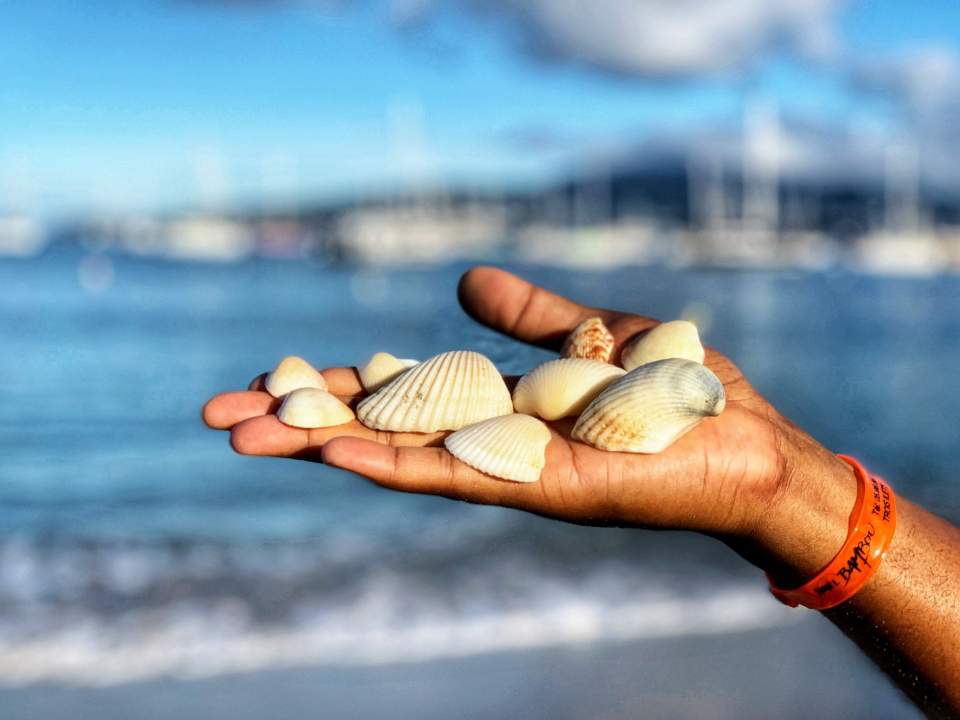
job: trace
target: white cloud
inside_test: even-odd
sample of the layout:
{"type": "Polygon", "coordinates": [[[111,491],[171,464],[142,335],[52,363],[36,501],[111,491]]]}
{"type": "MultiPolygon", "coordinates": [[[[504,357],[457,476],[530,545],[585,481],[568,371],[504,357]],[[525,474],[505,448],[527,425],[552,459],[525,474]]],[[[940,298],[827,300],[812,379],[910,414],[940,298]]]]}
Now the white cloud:
{"type": "Polygon", "coordinates": [[[915,119],[925,123],[945,114],[956,115],[960,109],[960,57],[955,49],[942,46],[925,46],[887,57],[858,62],[853,66],[852,75],[855,86],[863,90],[891,97],[896,101],[915,119]]]}
{"type": "Polygon", "coordinates": [[[783,48],[817,60],[832,56],[836,48],[834,25],[836,12],[843,0],[466,0],[441,2],[426,0],[394,0],[394,19],[406,24],[420,22],[445,10],[468,8],[496,20],[506,20],[511,30],[518,32],[530,50],[544,57],[577,63],[601,71],[651,78],[673,78],[738,71],[748,67],[758,56],[783,48]]]}

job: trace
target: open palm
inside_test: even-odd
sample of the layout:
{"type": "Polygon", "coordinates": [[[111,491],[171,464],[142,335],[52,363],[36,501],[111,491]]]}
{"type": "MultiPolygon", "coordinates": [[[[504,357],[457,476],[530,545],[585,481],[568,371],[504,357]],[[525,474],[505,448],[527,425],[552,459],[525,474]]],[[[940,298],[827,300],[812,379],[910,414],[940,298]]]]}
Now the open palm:
{"type": "MultiPolygon", "coordinates": [[[[751,386],[728,358],[708,348],[705,362],[726,386],[727,408],[720,417],[706,419],[664,452],[654,455],[604,452],[570,439],[573,418],[550,424],[553,437],[546,450],[546,463],[539,483],[519,484],[490,477],[456,460],[442,446],[443,434],[393,433],[371,430],[356,422],[312,431],[284,426],[273,414],[279,403],[262,389],[263,375],[255,379],[247,391],[223,393],[212,398],[204,407],[204,419],[211,428],[230,430],[232,447],[241,454],[289,457],[322,462],[358,473],[385,487],[406,492],[430,493],[471,502],[504,505],[572,522],[694,529],[719,533],[737,533],[754,520],[756,504],[775,495],[783,481],[783,446],[792,429],[751,386]]],[[[601,316],[617,340],[615,355],[628,339],[658,324],[654,319],[615,311],[585,307],[495,268],[476,267],[462,277],[459,290],[460,304],[475,320],[518,340],[556,350],[570,330],[586,317],[601,316]]],[[[333,368],[322,371],[331,391],[353,406],[364,394],[355,368],[333,368]]]]}

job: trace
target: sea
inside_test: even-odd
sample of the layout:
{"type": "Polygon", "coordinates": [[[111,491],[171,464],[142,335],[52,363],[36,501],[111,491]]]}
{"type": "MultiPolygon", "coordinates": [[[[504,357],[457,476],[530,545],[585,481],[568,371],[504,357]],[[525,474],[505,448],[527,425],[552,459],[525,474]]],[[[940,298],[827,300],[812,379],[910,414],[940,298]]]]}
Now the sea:
{"type": "MultiPolygon", "coordinates": [[[[112,685],[160,677],[194,678],[281,667],[407,663],[501,651],[696,634],[719,634],[796,622],[798,616],[770,598],[761,573],[709,538],[687,533],[573,526],[513,511],[387,491],[336,469],[299,461],[236,456],[226,435],[203,427],[199,409],[213,393],[242,387],[286,354],[303,355],[318,366],[357,365],[377,350],[420,359],[452,348],[486,353],[504,373],[522,373],[551,354],[513,342],[471,322],[456,305],[456,283],[466,264],[388,270],[262,259],[233,264],[172,262],[62,246],[33,259],[0,259],[0,687],[36,684],[112,685]]],[[[858,455],[902,494],[955,521],[960,520],[960,486],[955,460],[960,423],[960,277],[882,278],[843,271],[815,272],[703,270],[645,266],[590,272],[507,264],[511,270],[580,301],[666,318],[694,318],[706,341],[730,355],[773,404],[831,449],[858,455]]]]}

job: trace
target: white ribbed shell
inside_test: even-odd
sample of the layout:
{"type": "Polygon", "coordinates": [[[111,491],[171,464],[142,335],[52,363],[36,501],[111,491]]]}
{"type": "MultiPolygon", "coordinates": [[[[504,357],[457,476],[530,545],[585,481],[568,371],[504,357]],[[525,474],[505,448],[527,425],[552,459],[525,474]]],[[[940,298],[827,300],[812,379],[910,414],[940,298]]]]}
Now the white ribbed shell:
{"type": "Polygon", "coordinates": [[[280,398],[292,391],[301,388],[314,388],[323,390],[327,389],[327,385],[322,375],[305,360],[296,356],[289,356],[282,359],[273,371],[268,374],[265,381],[265,388],[273,397],[280,398]]]}
{"type": "Polygon", "coordinates": [[[610,385],[594,399],[579,418],[572,433],[573,438],[603,450],[648,453],[661,452],[705,417],[719,415],[726,405],[723,385],[711,371],[698,363],[683,359],[666,359],[643,365],[631,371],[610,385]]]}
{"type": "Polygon", "coordinates": [[[545,451],[552,434],[543,422],[527,415],[512,414],[486,420],[469,426],[452,434],[445,439],[445,447],[458,459],[480,471],[499,478],[520,482],[537,482],[545,462],[545,451]]]}
{"type": "Polygon", "coordinates": [[[406,370],[418,364],[417,360],[400,359],[387,352],[377,352],[357,371],[364,389],[369,393],[374,392],[398,376],[406,370]]]}
{"type": "Polygon", "coordinates": [[[336,397],[325,390],[313,388],[301,388],[292,391],[287,395],[277,412],[278,419],[286,425],[301,428],[317,428],[335,426],[349,422],[355,418],[353,411],[336,397]]]}
{"type": "Polygon", "coordinates": [[[624,370],[614,365],[599,361],[579,358],[563,358],[544,362],[519,380],[513,392],[514,409],[518,412],[538,416],[546,420],[553,420],[577,415],[605,388],[612,382],[625,374],[624,370]]]}
{"type": "Polygon", "coordinates": [[[431,432],[442,430],[456,430],[479,421],[513,412],[512,400],[503,379],[491,361],[481,354],[469,351],[453,351],[440,354],[415,366],[360,402],[357,409],[358,419],[366,426],[375,429],[392,431],[431,432]]]}
{"type": "Polygon", "coordinates": [[[683,358],[702,364],[704,360],[705,354],[696,325],[688,321],[679,320],[662,323],[628,343],[621,351],[621,365],[628,371],[647,363],[670,358],[683,358]]]}
{"type": "Polygon", "coordinates": [[[600,317],[592,317],[583,321],[569,334],[564,343],[560,355],[565,358],[583,358],[606,362],[610,360],[614,347],[614,338],[600,317]]]}

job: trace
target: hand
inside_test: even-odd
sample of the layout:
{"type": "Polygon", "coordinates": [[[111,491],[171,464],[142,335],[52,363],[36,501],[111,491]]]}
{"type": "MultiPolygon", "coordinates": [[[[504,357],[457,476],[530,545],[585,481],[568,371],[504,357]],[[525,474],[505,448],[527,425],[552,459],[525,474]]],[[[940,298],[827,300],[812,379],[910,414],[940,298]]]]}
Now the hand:
{"type": "MultiPolygon", "coordinates": [[[[213,428],[231,430],[231,442],[236,452],[317,460],[364,475],[384,487],[409,492],[430,493],[467,501],[508,506],[572,522],[699,530],[720,538],[784,586],[800,584],[824,566],[846,538],[848,517],[856,495],[856,482],[848,466],[783,417],[751,387],[729,359],[708,348],[705,362],[726,386],[727,408],[718,418],[708,418],[659,455],[606,453],[570,439],[573,420],[551,423],[552,436],[540,482],[521,484],[491,478],[456,460],[441,447],[444,434],[379,433],[354,422],[333,428],[302,430],[284,426],[272,413],[280,403],[262,390],[264,375],[255,379],[247,392],[224,393],[211,399],[204,408],[204,420],[213,428]]],[[[897,538],[874,579],[855,598],[825,614],[868,652],[928,714],[947,717],[960,713],[960,655],[956,651],[960,638],[960,530],[899,497],[897,538]]],[[[652,318],[584,307],[497,269],[473,268],[461,280],[459,294],[463,307],[474,319],[519,340],[556,350],[571,329],[588,316],[600,315],[616,337],[617,351],[631,337],[657,324],[652,318]]],[[[355,368],[333,368],[322,372],[332,392],[351,404],[363,395],[355,368]]]]}
{"type": "MultiPolygon", "coordinates": [[[[797,453],[819,448],[825,460],[834,458],[791,425],[754,390],[730,360],[713,349],[707,349],[706,364],[726,386],[727,408],[720,417],[706,419],[661,454],[649,455],[604,452],[570,439],[573,418],[550,424],[553,437],[547,449],[545,467],[538,483],[519,484],[488,477],[453,458],[441,445],[444,434],[387,433],[368,429],[356,421],[336,427],[308,430],[286,427],[273,414],[279,402],[262,390],[263,375],[254,380],[247,392],[224,393],[211,399],[204,408],[204,419],[211,428],[230,429],[232,447],[241,454],[289,457],[322,462],[358,473],[385,487],[406,492],[430,493],[471,502],[502,505],[572,522],[699,530],[721,536],[746,537],[756,533],[791,480],[791,459],[797,453]]],[[[632,337],[658,324],[652,318],[581,306],[500,270],[480,266],[463,275],[458,296],[466,312],[479,322],[519,340],[557,350],[568,332],[586,317],[600,315],[616,338],[617,350],[632,337]]],[[[354,368],[334,368],[322,371],[331,391],[351,405],[364,395],[354,368]]]]}

